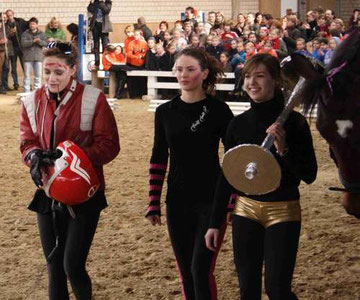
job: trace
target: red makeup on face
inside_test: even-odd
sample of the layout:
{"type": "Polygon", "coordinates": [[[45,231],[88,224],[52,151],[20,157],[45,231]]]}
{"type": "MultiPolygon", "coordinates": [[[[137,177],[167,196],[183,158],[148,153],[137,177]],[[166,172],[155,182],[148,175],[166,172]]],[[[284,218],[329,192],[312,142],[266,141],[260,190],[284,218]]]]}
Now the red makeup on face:
{"type": "Polygon", "coordinates": [[[202,89],[202,84],[204,79],[206,78],[205,71],[202,71],[198,60],[190,56],[182,55],[177,59],[176,64],[176,76],[182,90],[190,91],[193,90],[202,89]]]}
{"type": "Polygon", "coordinates": [[[55,93],[61,92],[67,86],[69,82],[76,72],[76,66],[71,66],[66,64],[65,60],[54,56],[46,57],[45,56],[43,64],[44,68],[43,67],[44,78],[50,92],[55,93]]]}

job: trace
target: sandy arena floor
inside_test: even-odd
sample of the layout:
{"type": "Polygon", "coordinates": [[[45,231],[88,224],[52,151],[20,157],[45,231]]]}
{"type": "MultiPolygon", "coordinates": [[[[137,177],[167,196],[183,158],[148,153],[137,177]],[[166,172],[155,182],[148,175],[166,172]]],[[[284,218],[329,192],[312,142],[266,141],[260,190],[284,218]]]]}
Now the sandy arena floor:
{"type": "MultiPolygon", "coordinates": [[[[105,167],[109,207],[103,211],[88,261],[88,270],[93,282],[94,299],[129,300],[161,299],[182,300],[176,268],[165,225],[158,227],[151,227],[143,216],[147,206],[148,182],[148,163],[152,147],[153,127],[153,113],[147,111],[148,102],[129,100],[121,100],[115,112],[121,139],[121,153],[115,160],[105,167]]],[[[302,199],[303,221],[299,253],[293,282],[294,290],[300,299],[323,300],[337,299],[346,300],[360,299],[360,239],[359,235],[360,221],[345,214],[340,204],[340,193],[328,192],[328,186],[339,186],[336,169],[328,154],[328,146],[312,125],[313,135],[319,166],[318,178],[313,185],[301,185],[302,199]]],[[[47,276],[34,213],[26,209],[35,189],[27,169],[20,161],[19,146],[19,117],[20,105],[16,103],[14,96],[0,96],[0,185],[2,189],[0,201],[0,299],[21,299],[32,300],[47,299],[47,276]]],[[[237,280],[232,260],[230,227],[217,262],[216,274],[220,300],[237,300],[238,289],[237,280]]]]}

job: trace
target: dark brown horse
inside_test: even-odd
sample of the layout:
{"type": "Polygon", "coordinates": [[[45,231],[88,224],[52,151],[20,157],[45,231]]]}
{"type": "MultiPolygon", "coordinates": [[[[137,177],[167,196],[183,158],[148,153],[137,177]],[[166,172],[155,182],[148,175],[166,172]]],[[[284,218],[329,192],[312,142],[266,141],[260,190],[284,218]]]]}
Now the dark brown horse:
{"type": "Polygon", "coordinates": [[[330,63],[321,75],[313,68],[313,64],[306,58],[300,55],[292,55],[291,60],[287,65],[284,71],[289,74],[289,70],[293,71],[306,79],[305,86],[300,94],[305,112],[310,112],[317,104],[317,113],[316,126],[320,133],[330,145],[330,154],[338,168],[340,180],[345,188],[337,190],[343,190],[342,204],[348,213],[360,219],[360,29],[355,29],[340,45],[334,53],[330,63]]]}

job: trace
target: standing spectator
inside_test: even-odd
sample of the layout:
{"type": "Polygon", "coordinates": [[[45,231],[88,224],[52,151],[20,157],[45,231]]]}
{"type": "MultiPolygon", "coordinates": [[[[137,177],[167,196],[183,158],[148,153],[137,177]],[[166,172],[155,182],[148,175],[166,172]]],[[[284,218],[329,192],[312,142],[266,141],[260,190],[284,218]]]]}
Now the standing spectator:
{"type": "Polygon", "coordinates": [[[191,23],[193,28],[195,27],[197,22],[195,14],[195,9],[193,7],[189,6],[190,7],[186,7],[185,12],[185,19],[183,21],[183,25],[185,22],[189,22],[191,23]]]}
{"type": "Polygon", "coordinates": [[[3,67],[7,58],[6,55],[8,55],[8,51],[6,50],[7,44],[7,39],[5,29],[3,26],[5,22],[4,21],[4,17],[2,13],[0,13],[0,93],[5,95],[7,90],[5,89],[3,79],[2,80],[3,67]]]}
{"type": "Polygon", "coordinates": [[[78,25],[74,23],[69,23],[66,28],[69,32],[71,34],[71,38],[70,39],[71,43],[77,47],[78,47],[78,25]]]}
{"type": "Polygon", "coordinates": [[[42,71],[42,48],[47,45],[46,37],[45,33],[38,29],[38,18],[32,17],[29,21],[29,29],[24,32],[21,37],[21,43],[23,51],[24,69],[24,92],[30,92],[31,78],[31,69],[33,69],[35,78],[34,87],[36,89],[41,87],[42,71]]]}
{"type": "Polygon", "coordinates": [[[212,11],[208,13],[208,19],[206,23],[205,24],[205,30],[207,35],[211,34],[210,33],[210,29],[215,25],[216,15],[217,14],[213,11],[212,11]]]}
{"type": "Polygon", "coordinates": [[[218,11],[219,12],[216,12],[215,20],[215,24],[214,24],[213,28],[216,29],[217,34],[220,35],[224,32],[224,24],[226,20],[224,14],[222,12],[218,11]]]}
{"type": "Polygon", "coordinates": [[[48,42],[59,41],[65,42],[66,40],[66,35],[64,30],[63,30],[59,20],[55,17],[53,17],[49,20],[51,21],[46,25],[45,35],[46,33],[47,40],[48,42]]]}
{"type": "Polygon", "coordinates": [[[21,37],[22,33],[28,29],[28,22],[21,18],[16,18],[14,12],[11,10],[7,10],[6,13],[7,18],[6,27],[8,30],[8,42],[11,44],[13,55],[9,55],[10,64],[5,66],[3,76],[3,88],[8,90],[8,75],[10,70],[9,65],[11,66],[11,73],[14,85],[14,90],[18,90],[19,86],[17,70],[17,63],[19,58],[21,66],[24,71],[23,55],[21,41],[21,37]]]}
{"type": "MultiPolygon", "coordinates": [[[[148,46],[142,35],[142,31],[139,29],[134,30],[134,40],[128,44],[127,55],[127,62],[129,69],[133,70],[140,69],[144,69],[146,56],[148,50],[148,46]]],[[[127,83],[128,83],[128,87],[130,98],[140,98],[147,93],[146,81],[146,77],[129,77],[127,83]]]]}
{"type": "Polygon", "coordinates": [[[112,4],[112,0],[91,0],[87,8],[87,9],[92,15],[89,22],[90,24],[89,28],[92,33],[94,44],[95,64],[95,68],[98,69],[100,62],[100,39],[104,50],[108,43],[108,38],[109,32],[112,32],[112,25],[110,21],[109,14],[111,10],[112,4]]]}
{"type": "Polygon", "coordinates": [[[146,24],[145,18],[143,17],[139,17],[137,20],[137,24],[135,24],[134,28],[136,29],[140,29],[144,38],[146,41],[152,36],[152,32],[148,26],[146,24]]]}

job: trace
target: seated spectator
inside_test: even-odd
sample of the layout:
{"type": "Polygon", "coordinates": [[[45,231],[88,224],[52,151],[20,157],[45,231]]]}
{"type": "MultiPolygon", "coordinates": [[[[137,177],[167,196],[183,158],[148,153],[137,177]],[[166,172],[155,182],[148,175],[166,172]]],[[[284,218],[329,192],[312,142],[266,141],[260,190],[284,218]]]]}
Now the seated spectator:
{"type": "Polygon", "coordinates": [[[327,42],[326,38],[320,38],[318,37],[313,40],[313,47],[314,49],[312,53],[311,54],[312,56],[321,62],[324,62],[324,58],[325,54],[323,50],[321,48],[321,44],[325,41],[327,42]]]}
{"type": "Polygon", "coordinates": [[[231,31],[232,23],[231,21],[226,21],[224,24],[224,31],[222,35],[221,36],[222,43],[224,47],[225,51],[229,51],[231,47],[230,44],[231,40],[238,38],[238,36],[235,31],[231,31]]]}
{"type": "Polygon", "coordinates": [[[184,22],[183,25],[183,36],[187,42],[188,43],[190,43],[192,35],[194,34],[193,26],[191,22],[184,22]]]}
{"type": "Polygon", "coordinates": [[[220,37],[218,36],[213,36],[211,41],[211,45],[210,45],[206,47],[206,52],[213,56],[219,60],[220,58],[220,54],[224,51],[224,47],[222,46],[220,37]]]}
{"type": "Polygon", "coordinates": [[[195,34],[193,34],[191,38],[191,41],[189,45],[190,47],[203,48],[204,48],[204,47],[200,45],[200,42],[199,35],[195,34]]]}
{"type": "Polygon", "coordinates": [[[237,52],[237,43],[238,43],[237,39],[232,39],[230,42],[230,49],[228,50],[229,58],[230,62],[233,57],[237,52]]]}
{"type": "Polygon", "coordinates": [[[175,57],[177,52],[176,50],[176,46],[174,42],[172,40],[168,45],[166,49],[166,54],[168,55],[169,59],[169,64],[171,69],[171,71],[173,67],[175,62],[175,57]]]}
{"type": "Polygon", "coordinates": [[[264,45],[265,41],[269,38],[269,31],[267,27],[263,26],[259,28],[259,34],[260,44],[261,46],[264,45]]]}
{"type": "Polygon", "coordinates": [[[155,46],[155,54],[156,70],[161,71],[171,71],[172,67],[170,64],[169,56],[167,54],[166,56],[166,51],[165,51],[163,46],[161,43],[157,43],[155,46]]]}
{"type": "Polygon", "coordinates": [[[308,56],[309,54],[306,49],[306,44],[305,39],[301,38],[298,38],[296,41],[296,49],[295,53],[297,53],[301,54],[305,56],[308,56]]]}
{"type": "Polygon", "coordinates": [[[194,32],[198,35],[201,47],[205,47],[207,35],[205,28],[205,26],[203,22],[198,22],[195,28],[194,32]]]}
{"type": "Polygon", "coordinates": [[[179,52],[184,49],[187,45],[188,44],[186,40],[182,35],[182,31],[176,28],[173,32],[173,40],[175,44],[176,50],[178,52],[179,52]]]}
{"type": "Polygon", "coordinates": [[[239,13],[237,16],[237,22],[233,29],[238,35],[239,36],[241,36],[243,33],[244,28],[246,24],[246,19],[244,15],[245,14],[239,13]]]}
{"type": "Polygon", "coordinates": [[[65,42],[66,40],[66,35],[64,30],[63,30],[59,20],[55,17],[51,17],[50,21],[46,26],[45,32],[47,40],[47,42],[60,41],[65,42]]]}
{"type": "Polygon", "coordinates": [[[248,13],[246,17],[246,25],[249,29],[251,31],[256,31],[257,27],[256,29],[255,22],[255,15],[252,13],[248,13]]]}
{"type": "Polygon", "coordinates": [[[324,64],[327,65],[330,63],[332,57],[335,50],[339,45],[341,42],[339,38],[337,37],[333,37],[328,40],[328,49],[326,53],[325,54],[324,60],[324,64]]]}
{"type": "Polygon", "coordinates": [[[252,42],[257,50],[260,48],[259,39],[258,35],[253,31],[249,34],[248,39],[248,41],[252,42]]]}
{"type": "Polygon", "coordinates": [[[174,22],[174,26],[170,31],[170,32],[172,36],[174,34],[174,30],[178,29],[181,33],[183,30],[183,22],[181,20],[177,20],[174,22]]]}
{"type": "Polygon", "coordinates": [[[317,19],[317,24],[314,28],[314,36],[318,38],[319,32],[326,32],[327,28],[327,25],[326,20],[324,15],[320,15],[317,19]]]}
{"type": "Polygon", "coordinates": [[[273,18],[271,14],[263,14],[262,22],[263,26],[267,26],[265,27],[270,28],[270,24],[269,26],[271,20],[273,20],[273,18]]]}
{"type": "Polygon", "coordinates": [[[246,53],[244,49],[244,45],[243,41],[239,41],[237,44],[236,51],[237,51],[235,55],[232,58],[230,62],[234,71],[235,71],[236,67],[237,69],[240,65],[241,69],[244,65],[246,58],[246,53]]]}
{"type": "Polygon", "coordinates": [[[229,61],[229,56],[228,52],[224,51],[220,54],[219,62],[220,61],[223,67],[223,71],[226,72],[232,72],[232,67],[229,61]]]}
{"type": "Polygon", "coordinates": [[[135,30],[133,25],[127,25],[124,30],[125,36],[126,34],[126,39],[124,41],[124,47],[126,53],[128,51],[128,47],[129,43],[135,39],[134,34],[134,30],[135,30]]]}
{"type": "Polygon", "coordinates": [[[216,13],[213,11],[212,11],[208,13],[208,17],[207,21],[204,26],[205,28],[206,35],[209,35],[210,33],[210,29],[215,25],[216,13]]]}
{"type": "Polygon", "coordinates": [[[312,41],[308,41],[307,43],[306,41],[306,51],[311,55],[314,50],[313,46],[313,42],[312,41]]]}
{"type": "Polygon", "coordinates": [[[246,61],[251,58],[251,57],[257,53],[256,48],[253,42],[249,41],[245,44],[246,57],[246,61]]]}
{"type": "Polygon", "coordinates": [[[169,26],[167,21],[161,21],[157,30],[154,36],[156,40],[157,43],[165,41],[164,40],[164,35],[167,30],[168,32],[169,26]]]}
{"type": "Polygon", "coordinates": [[[134,25],[135,30],[136,29],[140,29],[142,31],[142,35],[146,41],[152,36],[152,32],[148,26],[146,24],[145,18],[143,17],[139,17],[137,20],[137,24],[134,25]]]}
{"type": "Polygon", "coordinates": [[[259,53],[263,53],[271,55],[277,58],[278,58],[278,56],[276,52],[273,48],[273,46],[272,41],[268,40],[264,43],[263,47],[260,48],[258,52],[259,53]]]}
{"type": "Polygon", "coordinates": [[[155,49],[156,41],[154,37],[150,37],[147,42],[148,46],[148,49],[146,55],[145,65],[145,69],[150,70],[157,70],[155,57],[156,51],[155,49]]]}
{"type": "Polygon", "coordinates": [[[221,36],[221,35],[224,31],[224,24],[226,20],[224,14],[222,12],[218,11],[215,16],[215,23],[213,27],[213,29],[215,29],[218,35],[221,36]]]}
{"type": "Polygon", "coordinates": [[[280,58],[283,57],[284,57],[288,54],[286,45],[284,41],[283,41],[281,37],[280,30],[276,28],[274,29],[272,29],[269,34],[269,40],[271,40],[273,44],[273,47],[277,53],[280,58]]]}
{"type": "Polygon", "coordinates": [[[296,49],[296,39],[304,37],[302,33],[297,27],[297,19],[295,16],[291,15],[286,18],[286,29],[284,30],[284,34],[283,39],[286,44],[289,54],[293,53],[296,49]]]}
{"type": "Polygon", "coordinates": [[[107,71],[115,72],[116,80],[117,83],[115,97],[118,99],[122,99],[124,96],[124,87],[127,81],[126,69],[122,68],[126,63],[126,55],[123,48],[119,45],[115,46],[113,45],[109,45],[105,47],[102,58],[102,62],[104,70],[107,71]]]}
{"type": "Polygon", "coordinates": [[[165,50],[166,48],[172,39],[172,35],[171,34],[168,30],[164,32],[163,39],[164,37],[163,42],[163,46],[165,50]]]}

